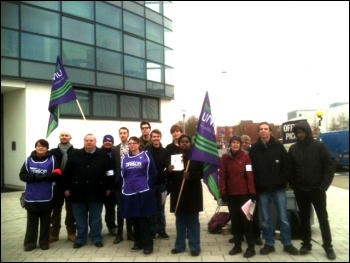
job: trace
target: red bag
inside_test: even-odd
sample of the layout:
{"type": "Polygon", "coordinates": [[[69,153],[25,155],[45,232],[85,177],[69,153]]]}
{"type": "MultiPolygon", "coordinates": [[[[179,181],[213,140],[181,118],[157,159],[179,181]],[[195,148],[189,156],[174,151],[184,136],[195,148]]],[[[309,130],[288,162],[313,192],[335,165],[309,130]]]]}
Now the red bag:
{"type": "Polygon", "coordinates": [[[229,222],[231,218],[229,213],[227,212],[219,212],[219,208],[220,208],[219,206],[215,213],[212,217],[208,223],[208,229],[209,233],[214,234],[220,234],[223,227],[229,222]]]}

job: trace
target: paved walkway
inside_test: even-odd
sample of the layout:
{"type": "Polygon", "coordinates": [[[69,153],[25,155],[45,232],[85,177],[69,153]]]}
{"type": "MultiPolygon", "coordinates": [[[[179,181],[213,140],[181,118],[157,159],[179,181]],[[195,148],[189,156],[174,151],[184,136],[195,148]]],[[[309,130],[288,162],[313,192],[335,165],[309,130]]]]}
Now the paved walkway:
{"type": "MultiPolygon", "coordinates": [[[[257,255],[250,259],[245,259],[242,254],[231,257],[228,253],[232,246],[228,241],[231,236],[209,234],[207,230],[207,223],[216,209],[216,204],[205,185],[203,185],[204,193],[205,210],[200,214],[201,230],[201,241],[202,251],[199,257],[191,257],[188,249],[183,253],[172,255],[169,251],[174,247],[175,237],[175,224],[174,215],[167,211],[167,231],[170,236],[169,240],[156,239],[154,245],[154,253],[148,256],[143,255],[142,251],[138,252],[130,252],[130,248],[134,245],[131,241],[124,241],[117,245],[113,244],[114,237],[108,236],[105,224],[103,229],[104,241],[104,247],[100,248],[95,247],[89,240],[87,245],[79,249],[73,249],[73,243],[67,240],[65,228],[61,230],[60,240],[51,244],[50,249],[45,251],[38,249],[28,252],[23,251],[23,242],[26,225],[26,211],[20,207],[19,202],[20,192],[1,193],[1,262],[184,262],[229,262],[233,261],[246,262],[306,262],[321,262],[328,261],[321,245],[322,241],[317,219],[311,229],[314,238],[312,254],[304,256],[292,256],[284,252],[282,244],[277,240],[276,245],[276,252],[266,255],[259,255],[260,246],[256,246],[257,255]]],[[[332,232],[334,249],[337,257],[335,261],[340,262],[349,262],[349,190],[331,186],[327,193],[328,199],[328,209],[332,232]]],[[[300,240],[294,240],[293,244],[300,249],[300,240]]],[[[247,245],[243,243],[243,250],[247,245]]]]}

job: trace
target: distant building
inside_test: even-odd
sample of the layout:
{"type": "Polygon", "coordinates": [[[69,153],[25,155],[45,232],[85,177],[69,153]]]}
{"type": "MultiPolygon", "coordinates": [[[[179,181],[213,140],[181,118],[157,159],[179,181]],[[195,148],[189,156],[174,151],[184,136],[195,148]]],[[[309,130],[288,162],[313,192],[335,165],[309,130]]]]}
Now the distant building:
{"type": "Polygon", "coordinates": [[[323,132],[340,129],[349,129],[349,102],[339,102],[335,103],[332,103],[328,109],[316,110],[318,109],[306,110],[295,110],[288,113],[288,120],[292,120],[305,119],[309,122],[311,126],[315,124],[315,125],[319,125],[319,119],[316,114],[319,110],[323,113],[322,118],[320,129],[322,133],[323,132]]]}

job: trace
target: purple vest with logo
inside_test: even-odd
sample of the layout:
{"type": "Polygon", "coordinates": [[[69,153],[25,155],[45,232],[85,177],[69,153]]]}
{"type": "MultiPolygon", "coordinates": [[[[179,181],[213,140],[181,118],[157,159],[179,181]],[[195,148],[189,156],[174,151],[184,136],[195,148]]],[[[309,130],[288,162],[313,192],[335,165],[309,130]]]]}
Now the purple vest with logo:
{"type": "Polygon", "coordinates": [[[131,195],[147,191],[150,189],[148,183],[149,175],[148,173],[150,161],[146,153],[143,151],[135,156],[125,155],[122,166],[122,173],[121,173],[123,180],[122,193],[126,195],[131,195]]]}
{"type": "MultiPolygon", "coordinates": [[[[54,188],[55,182],[47,182],[43,181],[41,182],[32,182],[26,184],[25,193],[25,202],[46,202],[52,200],[54,192],[54,188]]],[[[26,168],[29,173],[35,173],[39,174],[50,173],[54,170],[54,158],[55,157],[51,156],[45,160],[41,161],[35,161],[30,157],[27,158],[26,163],[26,168]]]]}

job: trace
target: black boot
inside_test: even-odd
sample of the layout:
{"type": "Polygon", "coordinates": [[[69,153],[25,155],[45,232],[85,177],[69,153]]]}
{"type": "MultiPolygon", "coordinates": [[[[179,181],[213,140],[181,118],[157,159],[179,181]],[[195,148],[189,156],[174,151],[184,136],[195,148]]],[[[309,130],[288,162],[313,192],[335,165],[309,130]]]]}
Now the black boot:
{"type": "Polygon", "coordinates": [[[241,243],[235,243],[234,247],[229,251],[229,255],[234,255],[238,254],[242,252],[241,243]]]}
{"type": "Polygon", "coordinates": [[[255,254],[255,246],[253,245],[249,245],[245,253],[244,252],[244,257],[246,258],[250,258],[254,256],[255,254]]]}

